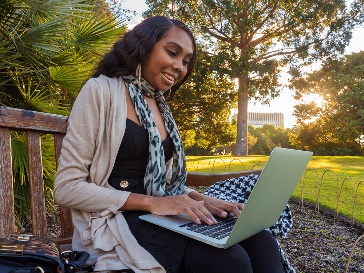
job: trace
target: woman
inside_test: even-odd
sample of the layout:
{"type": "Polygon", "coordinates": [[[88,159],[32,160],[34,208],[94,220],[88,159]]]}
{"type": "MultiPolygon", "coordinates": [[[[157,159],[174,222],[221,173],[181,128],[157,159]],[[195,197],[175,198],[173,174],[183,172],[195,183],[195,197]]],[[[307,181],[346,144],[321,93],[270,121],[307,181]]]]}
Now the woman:
{"type": "Polygon", "coordinates": [[[189,77],[196,58],[196,45],[191,31],[180,21],[158,16],[144,20],[125,35],[101,61],[93,77],[84,85],[75,102],[70,115],[67,133],[64,140],[55,181],[55,198],[58,203],[72,208],[74,230],[73,249],[88,251],[91,255],[88,263],[94,266],[94,271],[131,269],[135,272],[230,272],[284,272],[276,240],[268,231],[264,231],[228,249],[218,249],[140,220],[139,216],[146,213],[165,215],[187,214],[197,224],[203,222],[211,225],[216,223],[215,215],[225,218],[229,212],[238,216],[244,205],[236,202],[228,202],[204,195],[185,187],[186,172],[185,159],[180,136],[173,118],[165,101],[165,97],[172,98],[174,93],[189,77]]]}

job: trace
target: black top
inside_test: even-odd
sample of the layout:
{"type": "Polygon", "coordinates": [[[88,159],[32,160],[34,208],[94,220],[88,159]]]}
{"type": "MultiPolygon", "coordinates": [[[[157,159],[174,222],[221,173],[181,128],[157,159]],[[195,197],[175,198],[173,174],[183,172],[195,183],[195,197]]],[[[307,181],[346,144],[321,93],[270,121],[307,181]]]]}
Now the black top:
{"type": "MultiPolygon", "coordinates": [[[[143,180],[148,162],[149,150],[149,141],[148,130],[129,119],[126,119],[126,127],[123,139],[119,148],[115,163],[115,164],[108,180],[109,184],[113,187],[120,190],[125,190],[137,193],[145,193],[144,188],[144,182],[143,180]],[[122,181],[128,181],[126,182],[122,183],[122,181]]],[[[168,137],[161,142],[164,150],[166,163],[173,155],[173,143],[171,137],[167,136],[168,137]]]]}

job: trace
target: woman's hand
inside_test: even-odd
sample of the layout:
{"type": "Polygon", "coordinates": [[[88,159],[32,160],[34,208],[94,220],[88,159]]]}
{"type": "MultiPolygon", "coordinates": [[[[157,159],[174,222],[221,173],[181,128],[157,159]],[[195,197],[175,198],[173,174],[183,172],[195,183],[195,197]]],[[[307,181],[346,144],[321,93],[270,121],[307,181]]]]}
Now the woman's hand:
{"type": "Polygon", "coordinates": [[[204,195],[200,193],[193,191],[188,196],[195,200],[203,203],[204,207],[211,213],[217,216],[224,218],[230,213],[232,213],[236,216],[239,216],[244,207],[245,206],[241,203],[235,202],[230,202],[204,195]]]}
{"type": "Polygon", "coordinates": [[[188,196],[184,194],[184,195],[160,197],[149,196],[141,194],[131,193],[123,206],[119,210],[144,210],[157,215],[170,215],[185,214],[191,218],[196,223],[200,225],[201,221],[209,225],[217,223],[216,219],[214,218],[213,214],[223,218],[227,216],[229,212],[239,217],[241,211],[244,207],[242,203],[224,201],[192,191],[188,196]]]}
{"type": "Polygon", "coordinates": [[[152,197],[148,210],[149,211],[154,214],[161,215],[176,215],[181,213],[185,214],[191,218],[195,223],[200,224],[202,221],[209,225],[217,223],[216,219],[213,216],[208,209],[204,206],[204,202],[195,200],[184,194],[176,196],[156,197],[152,197]]]}

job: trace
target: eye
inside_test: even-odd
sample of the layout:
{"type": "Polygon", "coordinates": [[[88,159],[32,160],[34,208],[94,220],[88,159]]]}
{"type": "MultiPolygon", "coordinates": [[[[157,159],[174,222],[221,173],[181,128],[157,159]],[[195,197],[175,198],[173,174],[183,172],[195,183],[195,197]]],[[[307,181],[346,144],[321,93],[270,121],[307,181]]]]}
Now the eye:
{"type": "Polygon", "coordinates": [[[190,65],[190,61],[184,60],[182,61],[185,66],[189,66],[190,65]]]}
{"type": "Polygon", "coordinates": [[[169,50],[167,49],[168,54],[173,57],[175,57],[177,54],[175,51],[169,50]]]}

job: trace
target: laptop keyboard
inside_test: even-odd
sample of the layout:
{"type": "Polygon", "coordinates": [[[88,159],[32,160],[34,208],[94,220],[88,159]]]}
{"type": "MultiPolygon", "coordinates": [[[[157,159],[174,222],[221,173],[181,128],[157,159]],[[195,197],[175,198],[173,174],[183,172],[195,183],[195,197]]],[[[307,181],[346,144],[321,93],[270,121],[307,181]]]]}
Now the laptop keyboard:
{"type": "Polygon", "coordinates": [[[198,233],[217,239],[221,239],[226,237],[229,236],[237,220],[237,217],[233,216],[229,216],[225,218],[214,217],[217,221],[217,223],[213,225],[209,225],[205,223],[197,224],[193,222],[188,223],[180,225],[178,226],[184,228],[185,228],[191,231],[198,233]]]}

